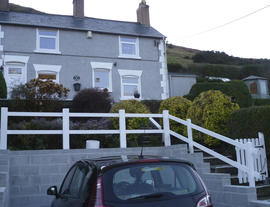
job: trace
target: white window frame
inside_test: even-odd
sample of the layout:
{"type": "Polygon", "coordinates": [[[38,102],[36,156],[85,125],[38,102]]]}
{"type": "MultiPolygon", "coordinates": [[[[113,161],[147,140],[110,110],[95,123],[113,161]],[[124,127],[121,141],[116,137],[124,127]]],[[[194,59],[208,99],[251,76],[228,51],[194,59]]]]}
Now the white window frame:
{"type": "Polygon", "coordinates": [[[60,65],[48,65],[38,64],[34,64],[34,68],[36,72],[36,78],[38,78],[38,75],[41,73],[47,74],[51,73],[56,74],[56,80],[53,82],[59,83],[59,76],[62,66],[60,65]]]}
{"type": "Polygon", "coordinates": [[[95,88],[95,78],[94,80],[95,75],[93,74],[95,74],[95,70],[101,69],[106,70],[108,70],[109,74],[109,86],[108,91],[111,92],[112,92],[112,71],[113,63],[101,62],[90,62],[92,69],[92,87],[95,88]]]}
{"type": "MultiPolygon", "coordinates": [[[[119,58],[126,58],[141,59],[140,55],[139,54],[139,39],[138,37],[124,36],[119,36],[119,58]],[[122,43],[125,43],[121,41],[121,38],[127,38],[134,39],[136,40],[135,45],[135,53],[136,53],[135,55],[123,54],[122,51],[122,43]]],[[[130,42],[126,42],[126,43],[130,44],[131,44],[130,42]]]]}
{"type": "Polygon", "coordinates": [[[60,50],[59,49],[59,30],[47,29],[41,29],[37,28],[36,31],[36,50],[33,52],[42,53],[46,53],[61,54],[60,50]],[[40,37],[54,38],[52,36],[40,35],[39,36],[39,31],[43,31],[41,30],[46,31],[52,31],[56,32],[56,36],[55,37],[56,41],[55,46],[57,48],[53,49],[48,49],[40,48],[40,37]]]}
{"type": "Polygon", "coordinates": [[[127,70],[119,69],[118,71],[120,75],[121,87],[121,98],[119,99],[123,100],[134,99],[136,98],[133,96],[124,96],[124,86],[125,84],[123,82],[123,77],[137,77],[138,79],[138,84],[129,84],[132,85],[138,85],[137,88],[138,86],[138,91],[140,95],[140,100],[142,99],[141,86],[141,79],[142,71],[138,70],[127,70]]]}

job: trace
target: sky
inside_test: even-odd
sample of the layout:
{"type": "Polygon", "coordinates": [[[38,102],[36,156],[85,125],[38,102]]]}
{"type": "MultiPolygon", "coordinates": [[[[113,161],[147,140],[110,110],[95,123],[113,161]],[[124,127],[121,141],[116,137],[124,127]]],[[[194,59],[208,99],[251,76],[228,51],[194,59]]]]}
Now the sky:
{"type": "MultiPolygon", "coordinates": [[[[145,0],[150,7],[150,21],[152,26],[167,37],[167,41],[172,44],[185,47],[202,50],[210,50],[226,52],[229,55],[248,58],[266,58],[270,59],[270,25],[268,21],[270,21],[270,0],[145,0]],[[261,10],[251,15],[247,15],[259,10],[261,10]],[[225,24],[226,26],[218,27],[225,24]],[[218,28],[213,30],[211,28],[218,28]]],[[[134,22],[137,20],[136,15],[136,10],[141,0],[85,0],[85,16],[99,18],[134,22]]],[[[24,6],[31,7],[35,9],[49,13],[57,14],[72,15],[72,11],[73,7],[72,0],[10,0],[10,2],[24,6]]]]}

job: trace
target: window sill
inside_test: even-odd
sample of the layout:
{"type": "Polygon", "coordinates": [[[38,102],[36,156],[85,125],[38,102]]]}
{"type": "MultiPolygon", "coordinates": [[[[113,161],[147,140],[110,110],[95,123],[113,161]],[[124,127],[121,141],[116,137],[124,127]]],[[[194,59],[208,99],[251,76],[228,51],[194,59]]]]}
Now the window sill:
{"type": "Polygon", "coordinates": [[[131,56],[119,55],[118,58],[129,59],[136,59],[138,60],[143,59],[141,57],[137,56],[131,56]]]}
{"type": "Polygon", "coordinates": [[[37,50],[39,49],[33,51],[36,53],[50,54],[59,54],[57,55],[63,54],[59,51],[55,50],[37,50]]]}

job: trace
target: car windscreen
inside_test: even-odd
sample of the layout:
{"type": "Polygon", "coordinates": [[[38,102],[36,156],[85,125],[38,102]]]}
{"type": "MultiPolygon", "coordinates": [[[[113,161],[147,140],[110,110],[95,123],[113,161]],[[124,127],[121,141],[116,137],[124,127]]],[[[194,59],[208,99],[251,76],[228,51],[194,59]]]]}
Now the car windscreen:
{"type": "Polygon", "coordinates": [[[148,198],[162,197],[164,198],[182,196],[197,193],[203,191],[202,187],[199,182],[197,178],[194,174],[190,166],[186,164],[182,163],[172,162],[160,162],[156,163],[139,163],[127,165],[112,169],[104,174],[104,199],[114,201],[124,201],[148,198]]]}

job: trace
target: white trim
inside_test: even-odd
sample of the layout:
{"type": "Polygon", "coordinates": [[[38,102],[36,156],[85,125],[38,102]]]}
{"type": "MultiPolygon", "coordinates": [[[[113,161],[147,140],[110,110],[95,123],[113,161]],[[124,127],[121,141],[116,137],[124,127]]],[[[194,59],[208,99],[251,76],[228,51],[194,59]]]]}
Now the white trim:
{"type": "Polygon", "coordinates": [[[101,62],[90,62],[92,69],[92,87],[94,88],[95,86],[94,73],[96,69],[104,69],[109,71],[109,86],[108,91],[111,92],[112,92],[112,71],[113,63],[101,62]]]}
{"type": "Polygon", "coordinates": [[[51,72],[56,73],[56,82],[59,83],[59,74],[61,70],[62,66],[60,65],[49,65],[37,64],[33,64],[34,68],[36,72],[36,78],[38,78],[38,74],[42,72],[51,72]]]}
{"type": "MultiPolygon", "coordinates": [[[[36,50],[35,48],[34,52],[39,53],[48,53],[57,54],[61,54],[60,50],[59,49],[59,30],[46,29],[42,29],[36,28],[36,50]],[[39,30],[50,31],[55,31],[56,33],[55,39],[56,41],[55,49],[46,49],[40,48],[40,36],[45,37],[47,36],[45,35],[39,35],[39,30]]],[[[49,38],[53,38],[53,36],[48,36],[49,38]]]]}
{"type": "Polygon", "coordinates": [[[0,24],[0,51],[3,51],[4,48],[2,44],[3,44],[2,40],[4,37],[4,32],[2,31],[2,27],[0,24]]]}
{"type": "Polygon", "coordinates": [[[119,69],[118,71],[121,77],[122,76],[136,76],[141,77],[142,73],[142,71],[138,70],[127,70],[119,69]]]}
{"type": "Polygon", "coordinates": [[[20,56],[8,55],[4,55],[2,56],[4,60],[4,64],[16,63],[20,63],[27,64],[29,59],[29,56],[20,56]]]}
{"type": "Polygon", "coordinates": [[[120,99],[122,100],[135,99],[134,96],[124,96],[124,87],[123,87],[124,85],[122,81],[123,81],[123,77],[127,76],[131,76],[138,77],[138,84],[131,84],[133,85],[137,85],[139,94],[140,94],[140,99],[139,97],[140,101],[142,99],[141,86],[141,79],[142,71],[138,70],[127,70],[119,69],[118,71],[120,75],[121,93],[121,97],[120,99]]]}
{"type": "Polygon", "coordinates": [[[169,86],[167,64],[166,49],[165,38],[164,40],[160,40],[159,48],[160,52],[159,62],[161,63],[160,73],[162,77],[161,84],[161,88],[163,88],[162,94],[161,95],[161,99],[163,100],[168,98],[169,96],[169,86]]]}
{"type": "Polygon", "coordinates": [[[117,57],[122,58],[126,58],[137,59],[141,59],[140,55],[139,54],[139,39],[138,37],[124,36],[119,36],[119,56],[117,57]],[[123,54],[122,51],[121,42],[122,44],[121,39],[121,37],[126,38],[136,39],[135,46],[135,53],[137,54],[133,55],[123,54]]]}

